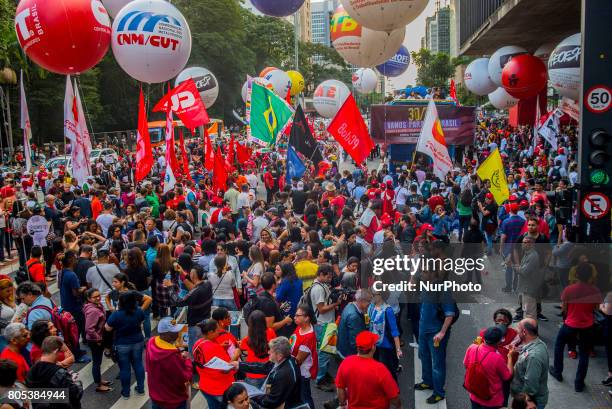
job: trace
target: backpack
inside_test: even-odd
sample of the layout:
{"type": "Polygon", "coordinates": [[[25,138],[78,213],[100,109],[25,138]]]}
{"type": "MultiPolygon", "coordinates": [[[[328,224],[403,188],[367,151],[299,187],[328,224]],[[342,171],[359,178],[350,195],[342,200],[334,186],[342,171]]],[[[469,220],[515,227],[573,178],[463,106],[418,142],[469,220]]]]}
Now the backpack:
{"type": "Polygon", "coordinates": [[[490,400],[493,396],[491,392],[491,385],[486,373],[482,364],[490,352],[489,350],[479,362],[478,357],[479,346],[476,351],[475,357],[474,361],[470,363],[466,370],[463,387],[470,393],[482,400],[490,400]]]}
{"type": "Polygon", "coordinates": [[[51,321],[61,334],[66,344],[72,352],[79,349],[79,332],[77,324],[72,314],[60,307],[53,305],[52,309],[44,305],[38,305],[29,309],[26,315],[26,323],[32,310],[38,309],[42,309],[48,312],[52,317],[51,321]]]}
{"type": "Polygon", "coordinates": [[[259,296],[255,296],[251,297],[246,303],[243,308],[243,316],[246,322],[248,323],[249,316],[250,316],[252,312],[256,310],[260,310],[260,303],[259,296]]]}
{"type": "Polygon", "coordinates": [[[23,266],[20,266],[18,270],[16,271],[15,276],[15,281],[18,285],[26,281],[31,281],[31,276],[29,270],[30,267],[35,265],[37,264],[41,264],[40,261],[35,261],[28,266],[27,263],[23,266]]]}
{"type": "Polygon", "coordinates": [[[305,290],[303,294],[298,303],[298,305],[302,305],[305,304],[309,306],[315,313],[315,316],[318,317],[319,313],[317,308],[315,308],[312,302],[311,293],[312,288],[316,285],[322,286],[325,290],[325,286],[319,282],[313,281],[312,285],[305,290]]]}

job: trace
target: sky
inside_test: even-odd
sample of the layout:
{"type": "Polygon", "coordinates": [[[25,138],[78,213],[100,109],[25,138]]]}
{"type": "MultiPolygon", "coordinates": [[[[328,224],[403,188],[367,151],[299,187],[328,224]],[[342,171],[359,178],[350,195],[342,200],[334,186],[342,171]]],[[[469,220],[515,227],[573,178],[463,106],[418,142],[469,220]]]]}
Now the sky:
{"type": "MultiPolygon", "coordinates": [[[[429,3],[425,9],[414,21],[407,25],[406,30],[406,36],[404,42],[404,44],[410,52],[420,50],[421,39],[425,34],[425,22],[426,18],[434,14],[435,10],[435,0],[429,0],[429,3]]],[[[396,89],[403,88],[407,85],[411,84],[414,85],[416,81],[417,71],[415,65],[411,63],[408,69],[403,75],[391,79],[392,86],[396,89]]],[[[324,0],[311,0],[312,3],[316,3],[324,0]]]]}

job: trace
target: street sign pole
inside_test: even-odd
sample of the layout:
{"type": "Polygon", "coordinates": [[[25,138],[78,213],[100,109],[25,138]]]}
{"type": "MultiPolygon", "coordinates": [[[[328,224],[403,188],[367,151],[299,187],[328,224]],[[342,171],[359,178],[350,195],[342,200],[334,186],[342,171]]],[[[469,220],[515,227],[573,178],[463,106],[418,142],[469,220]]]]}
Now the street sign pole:
{"type": "Polygon", "coordinates": [[[582,37],[581,70],[580,125],[578,151],[579,175],[579,183],[577,207],[578,240],[583,243],[610,243],[611,223],[609,201],[603,200],[612,194],[612,183],[610,179],[612,167],[612,157],[610,136],[612,132],[612,94],[612,43],[609,38],[612,13],[609,0],[582,0],[582,37]]]}

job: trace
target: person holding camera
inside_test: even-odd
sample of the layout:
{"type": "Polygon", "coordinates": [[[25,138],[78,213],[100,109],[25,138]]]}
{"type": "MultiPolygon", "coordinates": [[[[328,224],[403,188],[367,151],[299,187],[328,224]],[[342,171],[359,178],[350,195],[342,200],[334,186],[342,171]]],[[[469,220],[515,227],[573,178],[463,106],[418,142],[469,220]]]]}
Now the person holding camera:
{"type": "MultiPolygon", "coordinates": [[[[333,303],[331,298],[332,292],[330,285],[333,275],[333,267],[329,264],[326,263],[319,265],[316,278],[307,293],[308,298],[306,301],[313,307],[317,322],[315,326],[316,338],[320,341],[323,336],[326,325],[335,322],[336,316],[336,310],[344,300],[342,295],[333,303]]],[[[324,391],[333,391],[333,379],[328,373],[329,363],[333,356],[332,354],[321,350],[319,353],[319,364],[315,387],[324,391]]]]}

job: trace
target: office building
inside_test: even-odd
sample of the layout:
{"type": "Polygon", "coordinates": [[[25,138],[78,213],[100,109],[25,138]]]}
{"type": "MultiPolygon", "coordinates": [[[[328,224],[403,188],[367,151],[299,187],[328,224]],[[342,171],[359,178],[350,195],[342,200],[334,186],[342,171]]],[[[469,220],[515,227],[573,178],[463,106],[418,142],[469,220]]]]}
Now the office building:
{"type": "Polygon", "coordinates": [[[434,15],[426,18],[425,48],[426,48],[435,53],[441,52],[449,54],[451,53],[451,35],[450,31],[451,27],[451,10],[449,6],[438,9],[434,15]]]}

